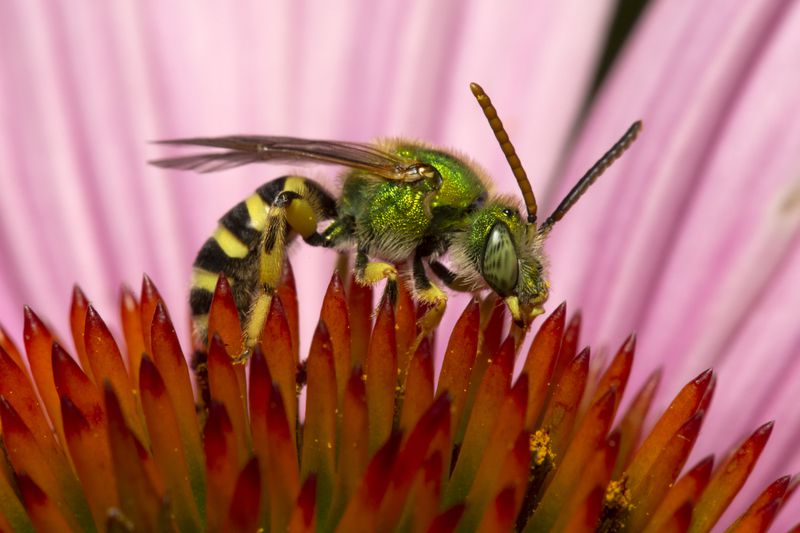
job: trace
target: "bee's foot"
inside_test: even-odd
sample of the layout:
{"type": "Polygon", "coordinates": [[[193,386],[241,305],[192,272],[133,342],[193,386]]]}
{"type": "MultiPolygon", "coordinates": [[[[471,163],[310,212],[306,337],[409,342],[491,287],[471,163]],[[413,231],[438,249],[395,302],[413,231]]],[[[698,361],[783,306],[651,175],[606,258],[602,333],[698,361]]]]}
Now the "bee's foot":
{"type": "MultiPolygon", "coordinates": [[[[392,307],[395,307],[397,303],[398,292],[397,281],[389,279],[387,282],[386,287],[381,300],[381,304],[388,299],[388,301],[392,307]]],[[[378,308],[382,307],[379,304],[378,308]]]]}
{"type": "Polygon", "coordinates": [[[391,282],[396,282],[398,275],[396,268],[389,263],[377,262],[372,263],[368,263],[364,268],[363,274],[358,281],[364,285],[373,285],[385,279],[391,282]]]}
{"type": "Polygon", "coordinates": [[[308,366],[308,360],[304,360],[299,362],[297,366],[296,377],[296,393],[299,394],[304,386],[307,384],[308,374],[307,368],[308,366]]]}
{"type": "Polygon", "coordinates": [[[406,360],[407,364],[405,369],[402,373],[401,384],[401,391],[405,391],[405,381],[407,377],[412,358],[424,339],[430,336],[436,329],[440,323],[446,308],[447,298],[443,292],[439,291],[440,295],[434,298],[423,299],[417,294],[418,299],[429,306],[425,312],[417,321],[418,333],[414,341],[408,349],[406,360]]]}
{"type": "Polygon", "coordinates": [[[439,325],[443,316],[446,305],[446,299],[444,301],[428,310],[423,316],[418,319],[417,324],[419,326],[422,336],[426,336],[433,332],[439,325]]]}
{"type": "Polygon", "coordinates": [[[252,348],[243,348],[239,355],[232,359],[233,364],[240,364],[242,365],[246,364],[252,354],[252,348]]]}
{"type": "Polygon", "coordinates": [[[447,303],[447,295],[437,287],[432,285],[428,289],[421,291],[417,294],[417,298],[422,302],[430,306],[423,316],[418,319],[417,323],[421,331],[421,336],[426,336],[433,332],[438,326],[443,316],[447,303]]]}

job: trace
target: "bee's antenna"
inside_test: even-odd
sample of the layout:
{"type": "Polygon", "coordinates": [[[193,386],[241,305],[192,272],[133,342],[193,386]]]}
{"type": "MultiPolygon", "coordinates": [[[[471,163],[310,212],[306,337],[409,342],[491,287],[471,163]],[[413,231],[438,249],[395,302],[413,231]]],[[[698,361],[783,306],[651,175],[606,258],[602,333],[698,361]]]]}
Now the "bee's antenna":
{"type": "Polygon", "coordinates": [[[491,127],[510,166],[520,188],[528,214],[528,224],[534,224],[537,216],[537,203],[526,173],[504,128],[495,108],[492,104],[490,99],[481,86],[476,83],[471,83],[470,87],[491,127]]]}
{"type": "Polygon", "coordinates": [[[574,187],[564,198],[554,211],[539,228],[539,233],[543,235],[549,233],[555,223],[559,221],[606,169],[624,153],[636,139],[643,126],[642,121],[635,121],[621,138],[585,173],[574,187]]]}

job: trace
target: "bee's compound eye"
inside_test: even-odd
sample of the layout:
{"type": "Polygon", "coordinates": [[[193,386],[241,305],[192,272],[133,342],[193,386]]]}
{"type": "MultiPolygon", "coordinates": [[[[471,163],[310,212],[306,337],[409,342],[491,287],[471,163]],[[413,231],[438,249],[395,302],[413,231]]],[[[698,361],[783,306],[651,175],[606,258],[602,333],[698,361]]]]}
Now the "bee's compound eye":
{"type": "Polygon", "coordinates": [[[512,293],[517,283],[519,272],[518,260],[512,237],[507,226],[501,222],[496,222],[490,231],[485,244],[482,265],[482,275],[489,286],[501,296],[506,296],[512,293]]]}
{"type": "Polygon", "coordinates": [[[502,211],[503,214],[510,218],[514,216],[515,212],[513,209],[508,208],[504,208],[502,211]]]}

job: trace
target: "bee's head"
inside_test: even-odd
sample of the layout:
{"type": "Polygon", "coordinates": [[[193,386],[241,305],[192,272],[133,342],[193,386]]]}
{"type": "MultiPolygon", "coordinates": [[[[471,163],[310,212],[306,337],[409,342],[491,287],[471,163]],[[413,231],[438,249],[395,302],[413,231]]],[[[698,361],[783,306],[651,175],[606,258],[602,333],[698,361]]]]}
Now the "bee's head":
{"type": "MultiPolygon", "coordinates": [[[[515,322],[524,327],[537,315],[543,313],[542,305],[547,299],[549,286],[544,273],[542,244],[554,225],[559,221],[607,168],[627,150],[637,137],[642,127],[641,121],[634,122],[621,138],[587,171],[544,222],[537,226],[537,203],[526,173],[490,99],[479,85],[472,83],[470,87],[491,127],[517,181],[527,213],[524,223],[518,210],[502,199],[498,199],[484,209],[479,210],[472,226],[465,228],[468,244],[462,247],[461,260],[467,263],[467,268],[477,269],[484,282],[505,300],[515,322]]],[[[469,276],[474,282],[476,276],[469,276]]]]}
{"type": "Polygon", "coordinates": [[[544,312],[542,306],[547,299],[549,284],[546,280],[541,250],[542,240],[531,226],[523,220],[516,205],[511,199],[500,198],[492,200],[469,216],[463,232],[454,241],[454,256],[459,271],[473,279],[475,285],[489,288],[504,299],[515,322],[525,328],[534,317],[544,312]]]}

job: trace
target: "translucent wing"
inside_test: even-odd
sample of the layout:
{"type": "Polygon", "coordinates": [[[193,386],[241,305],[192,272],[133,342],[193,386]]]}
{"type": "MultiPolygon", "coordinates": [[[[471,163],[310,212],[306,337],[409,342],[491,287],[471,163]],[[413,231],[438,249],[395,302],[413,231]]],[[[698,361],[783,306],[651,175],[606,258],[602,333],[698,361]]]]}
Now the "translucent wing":
{"type": "Polygon", "coordinates": [[[367,144],[270,136],[229,136],[212,138],[193,138],[157,141],[159,144],[199,146],[224,149],[224,151],[202,153],[179,157],[156,160],[149,163],[160,167],[193,170],[204,173],[218,171],[258,162],[279,163],[292,163],[309,162],[338,165],[364,170],[387,179],[409,181],[420,179],[420,167],[425,166],[418,162],[410,162],[367,144]]]}

